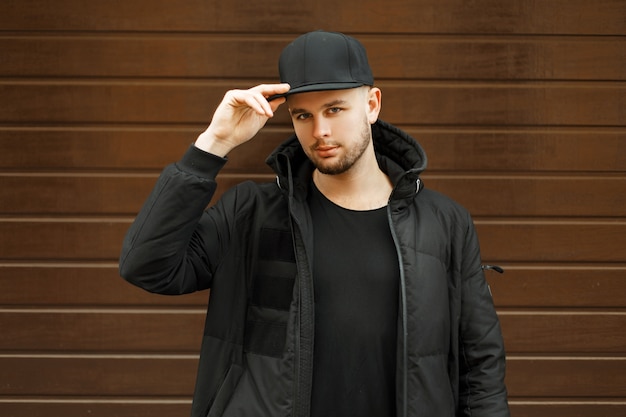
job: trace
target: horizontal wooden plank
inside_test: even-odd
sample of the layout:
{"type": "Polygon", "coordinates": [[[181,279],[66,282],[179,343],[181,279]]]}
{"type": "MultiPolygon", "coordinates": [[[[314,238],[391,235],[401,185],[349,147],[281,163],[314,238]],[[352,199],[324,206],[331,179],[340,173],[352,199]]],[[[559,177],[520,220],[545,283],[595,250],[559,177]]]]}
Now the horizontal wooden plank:
{"type": "MultiPolygon", "coordinates": [[[[164,296],[152,294],[131,285],[119,277],[116,264],[0,264],[0,306],[69,306],[77,307],[92,306],[174,306],[204,308],[207,304],[208,293],[202,292],[181,296],[164,296]]],[[[497,308],[543,308],[548,307],[571,308],[617,308],[623,306],[626,289],[626,267],[561,265],[503,265],[505,274],[487,272],[487,276],[497,308]]]]}
{"type": "Polygon", "coordinates": [[[383,3],[374,0],[360,1],[351,0],[340,3],[321,1],[306,4],[269,2],[259,3],[234,0],[224,7],[213,1],[192,0],[185,3],[185,7],[174,1],[149,2],[145,0],[117,1],[112,4],[87,4],[78,0],[65,0],[51,4],[41,0],[22,0],[17,7],[13,2],[2,3],[0,10],[0,26],[6,30],[115,31],[169,31],[256,32],[260,33],[299,32],[316,29],[322,26],[345,32],[452,33],[589,34],[623,34],[626,30],[623,17],[626,13],[626,6],[619,0],[598,0],[592,3],[582,0],[539,2],[484,0],[478,4],[455,0],[422,0],[408,4],[400,0],[390,0],[383,3]],[[355,10],[359,12],[356,19],[355,10]]]}
{"type": "MultiPolygon", "coordinates": [[[[507,125],[528,126],[577,126],[581,127],[626,126],[621,109],[626,99],[626,83],[517,83],[429,82],[384,81],[379,84],[383,91],[383,106],[381,117],[395,124],[499,126],[507,125]]],[[[189,123],[209,124],[211,110],[222,98],[227,88],[246,87],[256,83],[252,81],[243,82],[170,80],[152,81],[102,81],[98,80],[54,81],[5,81],[0,82],[0,94],[4,99],[0,104],[0,123],[18,124],[57,123],[189,123]]],[[[287,125],[291,123],[285,106],[281,106],[271,124],[287,125]]]]}
{"type": "Polygon", "coordinates": [[[621,399],[615,401],[575,400],[560,400],[552,401],[548,400],[540,401],[509,401],[510,410],[513,417],[596,417],[600,416],[605,417],[623,417],[626,413],[626,402],[621,399]]]}
{"type": "MultiPolygon", "coordinates": [[[[518,262],[624,262],[623,255],[626,244],[626,223],[621,221],[591,221],[493,220],[480,220],[476,221],[478,234],[481,241],[483,259],[491,263],[518,262]]],[[[107,218],[62,218],[0,219],[0,252],[3,260],[55,260],[112,261],[118,259],[123,238],[130,224],[131,219],[107,218]]]]}
{"type": "Polygon", "coordinates": [[[0,309],[0,326],[3,330],[4,337],[0,341],[0,350],[8,351],[105,352],[160,352],[199,353],[205,315],[205,309],[191,310],[170,308],[166,310],[142,310],[120,309],[95,310],[55,309],[42,310],[20,309],[0,309]]]}
{"type": "MultiPolygon", "coordinates": [[[[504,129],[436,128],[401,126],[421,143],[428,155],[428,167],[426,174],[442,171],[555,172],[571,171],[591,172],[624,172],[626,165],[626,129],[556,129],[546,130],[509,128],[504,129]]],[[[60,170],[67,172],[78,170],[150,170],[158,172],[167,164],[177,161],[205,127],[200,124],[196,127],[102,127],[52,127],[22,128],[0,127],[0,170],[60,170]]],[[[264,162],[266,156],[293,132],[290,127],[267,127],[260,132],[255,139],[232,151],[223,172],[243,174],[271,172],[264,162]]]]}
{"type": "Polygon", "coordinates": [[[0,214],[103,214],[136,214],[139,210],[156,182],[157,174],[140,174],[114,175],[101,174],[93,175],[87,174],[69,175],[21,175],[17,176],[0,174],[0,180],[4,186],[0,190],[0,214]]]}
{"type": "MultiPolygon", "coordinates": [[[[0,412],[3,416],[14,417],[22,416],[37,417],[47,417],[51,415],[61,415],[65,417],[81,417],[87,415],[95,417],[123,416],[128,417],[150,417],[156,415],[189,415],[192,400],[144,399],[135,400],[126,398],[116,399],[87,398],[74,400],[63,398],[5,399],[0,396],[0,412]]],[[[600,415],[604,417],[622,417],[626,411],[626,404],[622,400],[612,401],[565,401],[561,400],[517,401],[509,401],[512,416],[517,417],[596,417],[600,415]]]]}
{"type": "Polygon", "coordinates": [[[40,355],[36,356],[20,355],[0,355],[0,367],[4,383],[0,385],[0,396],[94,396],[98,397],[115,396],[138,396],[159,397],[188,396],[192,395],[197,367],[197,357],[189,355],[181,356],[143,356],[85,355],[81,356],[63,355],[40,355]]]}
{"type": "Polygon", "coordinates": [[[381,113],[381,117],[397,124],[410,123],[445,125],[509,125],[532,126],[540,125],[561,126],[624,126],[626,123],[620,109],[626,98],[626,83],[591,83],[587,84],[571,83],[506,84],[492,83],[483,84],[471,83],[423,83],[407,84],[402,81],[397,82],[379,85],[383,90],[384,104],[381,113]]]}
{"type": "MultiPolygon", "coordinates": [[[[192,393],[196,372],[197,360],[193,358],[159,358],[149,357],[141,358],[104,356],[91,356],[77,357],[45,355],[37,357],[3,355],[0,359],[0,367],[3,371],[4,380],[12,382],[0,385],[0,395],[7,396],[15,395],[28,396],[56,396],[60,395],[77,396],[186,396],[192,393]]],[[[512,358],[507,361],[507,385],[511,399],[524,398],[568,397],[579,396],[587,398],[609,398],[626,396],[626,386],[624,379],[626,372],[626,361],[621,358],[512,358]]]]}
{"type": "Polygon", "coordinates": [[[442,175],[424,176],[424,184],[451,197],[469,209],[473,216],[534,217],[626,217],[626,177],[595,177],[588,175],[566,176],[499,176],[495,177],[486,175],[476,176],[457,175],[442,175]]]}
{"type": "Polygon", "coordinates": [[[598,265],[581,266],[577,265],[504,265],[504,275],[488,272],[486,276],[491,288],[496,305],[500,308],[535,308],[548,307],[571,308],[575,307],[596,308],[614,308],[623,307],[626,294],[626,266],[598,265]]]}
{"type": "MultiPolygon", "coordinates": [[[[426,175],[422,178],[426,186],[449,196],[468,208],[474,216],[535,217],[626,217],[626,176],[532,176],[522,175],[516,176],[466,175],[460,174],[426,175]]],[[[65,174],[0,174],[0,180],[3,185],[0,189],[0,214],[93,214],[97,215],[124,214],[134,215],[138,212],[156,181],[157,174],[91,174],[87,173],[65,174]]],[[[251,179],[261,182],[274,182],[274,176],[257,177],[223,174],[218,177],[219,190],[216,199],[226,190],[245,179],[251,179]]]]}
{"type": "Polygon", "coordinates": [[[587,357],[568,358],[534,357],[508,357],[507,362],[507,373],[506,382],[511,400],[515,400],[519,397],[526,398],[575,397],[594,398],[613,398],[626,396],[626,358],[620,357],[597,358],[587,357]]]}
{"type": "Polygon", "coordinates": [[[0,246],[0,253],[3,260],[24,260],[35,261],[39,260],[72,261],[80,260],[85,261],[117,261],[124,236],[130,225],[132,219],[93,219],[85,218],[63,219],[27,219],[15,221],[0,218],[0,246]]]}
{"type": "Polygon", "coordinates": [[[113,416],[126,417],[152,417],[161,415],[166,416],[189,416],[191,411],[191,399],[177,400],[171,400],[159,398],[155,399],[144,399],[136,400],[125,398],[104,399],[98,398],[85,398],[73,400],[64,398],[5,399],[0,396],[0,415],[8,417],[47,417],[52,416],[75,417],[109,417],[113,416]]]}
{"type": "MultiPolygon", "coordinates": [[[[18,352],[36,351],[57,352],[181,352],[194,353],[199,351],[206,309],[200,308],[194,310],[165,308],[152,310],[123,308],[115,309],[84,309],[68,308],[32,309],[6,308],[0,310],[0,325],[5,336],[0,342],[0,350],[18,352]]],[[[622,331],[626,326],[626,315],[618,313],[569,311],[551,312],[544,311],[530,312],[499,311],[507,354],[622,354],[626,345],[626,334],[622,331]]]]}
{"type": "Polygon", "coordinates": [[[0,264],[0,294],[0,306],[26,306],[89,307],[101,306],[112,307],[154,306],[206,308],[209,294],[205,291],[179,296],[166,296],[149,293],[128,283],[119,276],[117,264],[25,264],[0,264]]]}
{"type": "MultiPolygon", "coordinates": [[[[153,36],[127,34],[123,35],[45,34],[0,35],[0,49],[13,59],[0,61],[0,77],[106,77],[261,78],[274,79],[278,77],[277,60],[282,48],[291,41],[291,36],[193,35],[180,35],[162,34],[153,36]],[[225,56],[229,59],[215,60],[215,56],[225,56]]],[[[391,79],[558,80],[624,80],[626,76],[626,56],[623,52],[624,40],[619,37],[583,37],[459,36],[424,35],[402,36],[385,34],[358,36],[368,50],[369,60],[377,80],[391,79]]]]}
{"type": "Polygon", "coordinates": [[[531,353],[536,354],[574,354],[578,353],[593,354],[620,354],[625,352],[626,342],[626,334],[623,330],[626,326],[626,314],[621,313],[599,312],[566,311],[552,312],[530,312],[500,311],[499,314],[504,336],[507,354],[531,353]]]}
{"type": "Polygon", "coordinates": [[[428,156],[428,166],[426,174],[436,171],[480,171],[517,172],[521,171],[562,172],[623,172],[626,165],[626,130],[612,130],[577,128],[566,130],[553,129],[521,130],[511,127],[506,129],[483,130],[475,131],[460,129],[455,131],[423,130],[415,127],[406,130],[424,146],[428,156]]]}
{"type": "MultiPolygon", "coordinates": [[[[152,417],[157,415],[180,416],[190,415],[191,400],[182,400],[172,403],[161,399],[136,401],[127,398],[105,400],[89,398],[77,400],[55,399],[13,400],[0,398],[0,414],[9,417],[19,417],[23,416],[36,417],[62,416],[67,417],[83,417],[87,414],[91,417],[108,417],[113,416],[136,417],[152,417]]],[[[605,402],[599,401],[510,401],[511,416],[518,417],[622,417],[626,414],[626,404],[622,401],[605,402]]]]}
{"type": "Polygon", "coordinates": [[[489,263],[514,262],[623,262],[626,245],[626,223],[622,221],[533,220],[523,220],[515,221],[503,220],[499,221],[477,220],[476,223],[478,235],[480,239],[483,258],[489,263]]]}

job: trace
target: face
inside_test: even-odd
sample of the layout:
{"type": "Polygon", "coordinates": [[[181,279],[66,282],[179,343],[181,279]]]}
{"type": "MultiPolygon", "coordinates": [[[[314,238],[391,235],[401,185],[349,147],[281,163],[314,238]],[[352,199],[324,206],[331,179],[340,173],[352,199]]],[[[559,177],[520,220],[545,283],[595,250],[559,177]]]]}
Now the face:
{"type": "Polygon", "coordinates": [[[352,89],[303,93],[295,94],[289,97],[287,102],[296,134],[306,154],[320,172],[324,174],[335,175],[342,174],[348,171],[361,161],[362,157],[372,145],[371,136],[371,124],[377,120],[380,109],[380,90],[376,88],[362,87],[352,89]]]}

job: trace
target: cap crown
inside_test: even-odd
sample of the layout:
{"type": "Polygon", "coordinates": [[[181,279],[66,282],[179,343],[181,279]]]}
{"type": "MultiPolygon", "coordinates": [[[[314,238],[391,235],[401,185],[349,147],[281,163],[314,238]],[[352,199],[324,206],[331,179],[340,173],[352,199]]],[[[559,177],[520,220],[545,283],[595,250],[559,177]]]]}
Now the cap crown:
{"type": "Polygon", "coordinates": [[[315,31],[303,35],[297,38],[282,51],[279,61],[279,71],[281,82],[290,83],[291,89],[286,95],[302,92],[353,88],[365,85],[373,85],[374,81],[367,57],[366,51],[362,44],[354,38],[340,33],[321,31],[315,31]]]}

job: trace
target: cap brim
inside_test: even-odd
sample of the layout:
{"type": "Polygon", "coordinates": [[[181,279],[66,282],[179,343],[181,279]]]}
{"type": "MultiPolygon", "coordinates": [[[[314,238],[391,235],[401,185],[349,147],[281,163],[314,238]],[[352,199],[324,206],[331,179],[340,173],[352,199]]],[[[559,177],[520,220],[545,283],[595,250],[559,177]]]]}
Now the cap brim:
{"type": "Polygon", "coordinates": [[[344,83],[327,83],[306,85],[291,89],[285,93],[270,96],[267,100],[271,101],[278,98],[285,97],[296,94],[300,93],[322,91],[349,89],[360,87],[366,85],[365,83],[353,82],[348,82],[344,83]]]}

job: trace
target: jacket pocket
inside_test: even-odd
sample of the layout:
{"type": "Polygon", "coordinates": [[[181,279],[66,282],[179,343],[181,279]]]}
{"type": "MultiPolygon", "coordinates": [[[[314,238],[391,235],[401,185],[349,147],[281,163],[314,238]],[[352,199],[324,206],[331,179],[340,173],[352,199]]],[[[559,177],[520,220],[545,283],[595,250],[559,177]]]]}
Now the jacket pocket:
{"type": "Polygon", "coordinates": [[[240,379],[244,371],[242,365],[232,364],[225,377],[217,393],[209,411],[208,412],[207,417],[218,417],[222,416],[224,411],[230,400],[240,379]]]}

